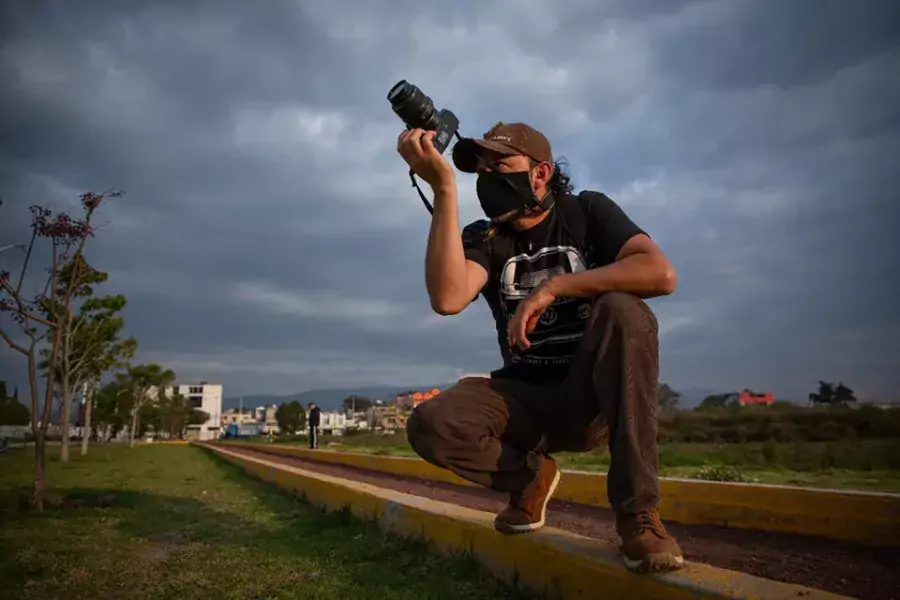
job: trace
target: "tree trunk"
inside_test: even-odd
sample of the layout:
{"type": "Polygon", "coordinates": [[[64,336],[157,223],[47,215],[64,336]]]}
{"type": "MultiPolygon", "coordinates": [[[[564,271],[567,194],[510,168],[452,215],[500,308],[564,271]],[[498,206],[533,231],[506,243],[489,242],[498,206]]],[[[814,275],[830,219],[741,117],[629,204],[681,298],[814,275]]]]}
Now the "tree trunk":
{"type": "Polygon", "coordinates": [[[136,406],[133,411],[130,435],[130,440],[129,447],[134,447],[138,421],[139,410],[136,406]]]}
{"type": "Polygon", "coordinates": [[[91,387],[86,395],[84,420],[82,430],[81,456],[86,456],[88,452],[89,440],[91,436],[91,415],[93,399],[93,387],[91,387]]]}
{"type": "Polygon", "coordinates": [[[44,506],[45,486],[45,432],[41,426],[34,433],[35,442],[34,465],[34,479],[30,504],[32,508],[38,511],[43,511],[44,506]]]}
{"type": "Polygon", "coordinates": [[[35,353],[33,344],[27,358],[28,358],[29,385],[32,401],[32,431],[35,446],[34,477],[30,501],[31,507],[39,511],[43,510],[43,504],[45,485],[45,471],[44,467],[45,437],[44,423],[39,420],[38,409],[38,390],[35,353]]]}
{"type": "MultiPolygon", "coordinates": [[[[63,404],[61,414],[61,428],[60,461],[67,462],[69,458],[69,452],[71,413],[71,388],[70,384],[71,354],[71,341],[73,333],[74,314],[70,308],[65,323],[65,335],[61,341],[62,356],[57,359],[62,365],[62,375],[60,383],[62,400],[63,404]]],[[[58,372],[56,366],[51,366],[54,373],[58,372]]]]}
{"type": "Polygon", "coordinates": [[[62,378],[61,387],[61,392],[63,405],[61,412],[61,433],[60,460],[63,462],[68,461],[69,455],[69,440],[71,416],[70,411],[71,401],[68,380],[68,376],[64,374],[62,378]]]}

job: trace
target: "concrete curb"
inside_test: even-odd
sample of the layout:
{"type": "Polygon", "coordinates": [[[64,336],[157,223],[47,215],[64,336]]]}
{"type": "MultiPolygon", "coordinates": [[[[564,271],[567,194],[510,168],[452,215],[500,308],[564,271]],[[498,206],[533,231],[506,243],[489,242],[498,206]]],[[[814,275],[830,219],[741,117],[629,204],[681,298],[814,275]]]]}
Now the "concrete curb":
{"type": "MultiPolygon", "coordinates": [[[[874,493],[781,486],[715,482],[661,477],[661,492],[660,515],[662,519],[687,524],[707,524],[746,529],[794,533],[886,547],[900,546],[900,494],[874,493]]],[[[420,459],[305,449],[294,446],[271,444],[229,444],[221,447],[245,448],[257,451],[367,469],[376,471],[468,486],[475,486],[446,470],[438,468],[420,459]]],[[[594,506],[609,507],[606,492],[606,474],[565,470],[555,497],[559,499],[594,506]]]]}
{"type": "Polygon", "coordinates": [[[679,572],[660,575],[635,575],[624,569],[614,545],[549,527],[526,535],[505,536],[492,529],[493,516],[487,513],[320,474],[232,452],[219,445],[197,444],[258,478],[303,495],[308,501],[329,511],[347,508],[357,517],[374,519],[383,530],[406,536],[422,536],[438,551],[445,554],[469,552],[495,576],[549,597],[564,600],[604,597],[613,598],[653,598],[658,600],[711,598],[783,600],[800,597],[810,600],[835,600],[846,597],[802,586],[777,582],[696,563],[687,563],[679,572]]]}

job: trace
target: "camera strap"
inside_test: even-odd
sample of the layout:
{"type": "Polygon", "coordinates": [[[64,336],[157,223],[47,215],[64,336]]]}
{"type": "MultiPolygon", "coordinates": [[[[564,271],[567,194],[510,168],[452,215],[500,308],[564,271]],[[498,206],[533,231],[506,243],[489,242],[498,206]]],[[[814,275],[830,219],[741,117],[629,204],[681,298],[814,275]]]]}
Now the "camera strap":
{"type": "MultiPolygon", "coordinates": [[[[428,211],[432,216],[434,212],[433,207],[424,194],[416,179],[415,172],[410,168],[409,173],[412,185],[416,190],[420,198],[428,211]]],[[[455,131],[453,135],[456,139],[458,141],[462,139],[458,131],[455,131]]],[[[407,129],[412,129],[408,126],[407,124],[407,129]]]]}
{"type": "Polygon", "coordinates": [[[412,185],[416,190],[420,198],[424,204],[429,213],[433,215],[434,210],[432,205],[425,196],[421,189],[416,180],[415,173],[411,168],[409,173],[412,185]]]}

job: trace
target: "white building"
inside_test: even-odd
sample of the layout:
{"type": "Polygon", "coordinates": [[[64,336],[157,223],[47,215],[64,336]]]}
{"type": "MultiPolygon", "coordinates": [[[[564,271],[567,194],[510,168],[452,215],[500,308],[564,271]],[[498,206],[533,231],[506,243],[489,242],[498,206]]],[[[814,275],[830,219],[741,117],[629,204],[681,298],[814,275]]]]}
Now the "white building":
{"type": "Polygon", "coordinates": [[[187,439],[210,440],[218,439],[221,433],[221,420],[223,396],[223,386],[219,384],[212,384],[205,382],[199,383],[176,384],[166,390],[167,395],[172,395],[176,391],[186,398],[191,406],[208,414],[209,418],[204,424],[187,426],[187,439]]]}
{"type": "Polygon", "coordinates": [[[280,430],[276,416],[278,405],[272,404],[273,405],[266,406],[263,414],[264,416],[263,425],[264,433],[268,433],[270,430],[277,434],[280,430]]]}
{"type": "Polygon", "coordinates": [[[347,429],[366,430],[370,428],[366,411],[352,413],[347,415],[344,426],[345,430],[347,429]]]}
{"type": "Polygon", "coordinates": [[[320,413],[320,419],[319,430],[323,433],[337,435],[342,435],[347,423],[346,415],[342,412],[323,412],[320,413]]]}

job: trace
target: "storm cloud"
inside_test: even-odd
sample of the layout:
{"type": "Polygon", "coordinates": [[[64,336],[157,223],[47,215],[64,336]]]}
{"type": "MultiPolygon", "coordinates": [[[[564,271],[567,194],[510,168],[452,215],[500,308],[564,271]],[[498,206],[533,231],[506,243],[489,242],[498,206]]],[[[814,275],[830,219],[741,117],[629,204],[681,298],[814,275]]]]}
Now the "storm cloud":
{"type": "MultiPolygon", "coordinates": [[[[30,203],[67,209],[84,190],[123,189],[127,195],[101,209],[102,229],[88,251],[91,262],[111,275],[105,290],[128,295],[127,328],[140,342],[139,360],[162,361],[185,379],[221,380],[229,393],[283,393],[324,386],[433,384],[497,367],[501,359],[487,305],[481,299],[459,317],[432,315],[424,288],[424,252],[429,220],[394,149],[402,125],[385,101],[388,89],[406,78],[460,117],[463,135],[479,135],[497,121],[527,121],[548,134],[556,155],[567,160],[576,188],[602,190],[616,200],[666,251],[680,274],[677,294],[650,302],[660,318],[662,378],[676,387],[767,389],[800,400],[822,379],[846,381],[861,397],[891,399],[900,385],[899,244],[900,8],[887,1],[505,1],[501,2],[351,1],[32,2],[19,0],[1,8],[0,245],[25,241],[30,203]]],[[[472,176],[459,174],[462,222],[480,218],[472,176]]],[[[0,378],[24,384],[24,362],[5,348],[0,351],[0,378]]],[[[9,251],[0,257],[7,268],[20,258],[9,251]]]]}

